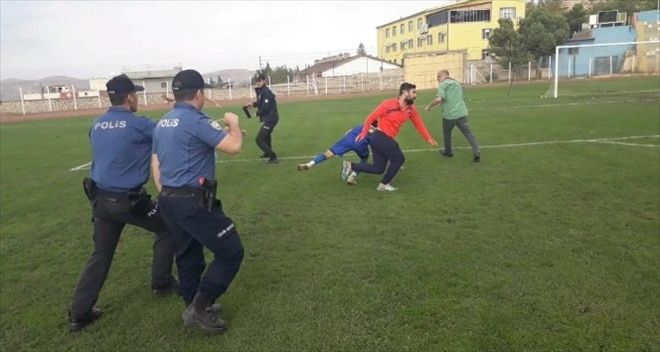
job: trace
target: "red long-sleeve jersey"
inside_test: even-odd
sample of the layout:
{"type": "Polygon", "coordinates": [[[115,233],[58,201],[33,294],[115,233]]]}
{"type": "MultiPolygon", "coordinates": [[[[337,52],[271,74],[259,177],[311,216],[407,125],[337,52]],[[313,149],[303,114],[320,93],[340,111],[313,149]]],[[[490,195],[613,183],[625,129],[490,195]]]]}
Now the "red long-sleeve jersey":
{"type": "Polygon", "coordinates": [[[359,136],[363,138],[367,135],[369,128],[374,121],[378,119],[378,129],[388,136],[394,139],[398,134],[402,125],[408,120],[412,122],[419,134],[423,137],[426,142],[432,138],[423,121],[420,117],[415,107],[411,104],[402,110],[398,99],[387,99],[382,102],[366,119],[362,130],[359,136]]]}

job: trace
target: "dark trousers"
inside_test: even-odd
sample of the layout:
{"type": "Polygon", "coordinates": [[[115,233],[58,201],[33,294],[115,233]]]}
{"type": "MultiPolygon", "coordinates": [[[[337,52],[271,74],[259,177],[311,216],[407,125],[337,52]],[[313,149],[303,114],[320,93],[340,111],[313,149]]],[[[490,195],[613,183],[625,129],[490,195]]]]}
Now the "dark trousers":
{"type": "Polygon", "coordinates": [[[205,293],[215,300],[226,291],[232,281],[237,274],[243,259],[244,251],[238,232],[232,220],[225,215],[220,204],[211,211],[203,205],[201,197],[194,195],[186,195],[174,194],[163,189],[159,197],[159,202],[164,220],[170,232],[175,251],[181,287],[181,293],[185,303],[189,305],[197,292],[205,293]],[[214,254],[214,259],[209,265],[207,271],[202,277],[206,264],[203,250],[204,246],[214,254]]]}
{"type": "Polygon", "coordinates": [[[381,174],[385,172],[381,182],[386,185],[391,182],[405,161],[405,157],[398,144],[395,140],[383,133],[382,131],[377,130],[371,135],[370,144],[373,156],[373,164],[370,164],[362,162],[358,164],[352,163],[352,171],[374,174],[381,174]]]}
{"type": "Polygon", "coordinates": [[[475,135],[473,134],[468,125],[467,117],[460,117],[462,118],[450,120],[443,118],[443,127],[444,147],[444,151],[447,155],[452,153],[452,136],[451,134],[454,127],[456,125],[466,138],[471,146],[472,150],[474,156],[480,156],[479,145],[475,135]]]}
{"type": "Polygon", "coordinates": [[[165,286],[171,284],[173,278],[171,273],[174,255],[171,243],[165,226],[161,219],[157,204],[151,202],[146,194],[140,207],[137,211],[128,198],[119,194],[108,196],[102,196],[109,193],[103,193],[98,195],[93,205],[93,230],[94,250],[82,273],[75,291],[71,311],[72,319],[83,319],[95,304],[110,268],[121,233],[127,223],[155,233],[155,240],[153,246],[152,275],[152,286],[165,286]]]}
{"type": "Polygon", "coordinates": [[[271,159],[275,159],[276,155],[272,148],[272,140],[271,136],[278,122],[279,121],[264,121],[256,137],[256,142],[259,148],[263,151],[265,156],[271,159]]]}

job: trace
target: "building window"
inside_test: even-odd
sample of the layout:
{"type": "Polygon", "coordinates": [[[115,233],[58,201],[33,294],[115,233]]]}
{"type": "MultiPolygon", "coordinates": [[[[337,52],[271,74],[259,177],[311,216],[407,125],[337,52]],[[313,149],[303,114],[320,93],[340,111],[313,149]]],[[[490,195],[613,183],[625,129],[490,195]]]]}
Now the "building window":
{"type": "Polygon", "coordinates": [[[400,50],[403,51],[407,48],[405,46],[406,42],[401,42],[400,45],[400,50]]]}
{"type": "Polygon", "coordinates": [[[445,42],[445,38],[446,34],[444,32],[440,32],[439,34],[438,32],[438,43],[443,43],[445,42]]]}
{"type": "Polygon", "coordinates": [[[419,18],[417,21],[417,26],[418,30],[421,30],[422,24],[423,24],[422,19],[423,18],[419,18]]]}
{"type": "Polygon", "coordinates": [[[413,48],[413,41],[414,40],[410,39],[409,38],[407,48],[413,48]]]}
{"type": "Polygon", "coordinates": [[[483,50],[482,51],[482,56],[481,54],[482,60],[485,60],[490,57],[490,53],[489,50],[485,49],[483,50]]]}
{"type": "Polygon", "coordinates": [[[403,34],[405,33],[405,26],[406,25],[402,24],[400,26],[400,33],[403,34]]]}
{"type": "Polygon", "coordinates": [[[504,8],[500,8],[500,18],[505,19],[512,19],[512,20],[516,18],[516,8],[512,7],[506,7],[504,8]]]}
{"type": "Polygon", "coordinates": [[[484,40],[488,40],[490,38],[492,31],[493,30],[489,28],[487,29],[482,29],[482,39],[484,40]]]}
{"type": "Polygon", "coordinates": [[[579,48],[568,48],[568,55],[579,55],[579,48]]]}
{"type": "Polygon", "coordinates": [[[392,51],[395,52],[397,51],[397,46],[395,42],[393,45],[392,43],[392,51]]]}
{"type": "Polygon", "coordinates": [[[385,34],[386,38],[389,38],[390,34],[390,30],[388,27],[385,31],[385,34]]]}
{"type": "Polygon", "coordinates": [[[427,45],[429,46],[433,45],[433,37],[432,35],[428,35],[427,38],[427,45]]]}
{"type": "Polygon", "coordinates": [[[478,22],[490,22],[490,10],[467,10],[465,11],[451,11],[450,18],[450,22],[453,23],[478,22]]]}
{"type": "Polygon", "coordinates": [[[390,46],[389,45],[385,47],[386,54],[387,53],[391,52],[390,51],[390,46]]]}
{"type": "Polygon", "coordinates": [[[397,27],[395,26],[393,26],[392,29],[392,36],[396,36],[397,34],[397,30],[396,32],[397,27]]]}
{"type": "Polygon", "coordinates": [[[437,13],[427,16],[427,21],[429,29],[431,27],[432,27],[445,24],[449,22],[449,13],[448,11],[445,11],[437,13]]]}
{"type": "Polygon", "coordinates": [[[394,59],[394,63],[396,64],[397,63],[397,59],[394,59]]]}
{"type": "Polygon", "coordinates": [[[413,31],[413,22],[412,20],[408,22],[408,31],[411,32],[413,31]]]}
{"type": "Polygon", "coordinates": [[[417,47],[419,48],[423,47],[424,40],[425,39],[421,37],[417,39],[417,47]]]}
{"type": "Polygon", "coordinates": [[[161,88],[167,88],[167,82],[161,82],[161,88]]]}

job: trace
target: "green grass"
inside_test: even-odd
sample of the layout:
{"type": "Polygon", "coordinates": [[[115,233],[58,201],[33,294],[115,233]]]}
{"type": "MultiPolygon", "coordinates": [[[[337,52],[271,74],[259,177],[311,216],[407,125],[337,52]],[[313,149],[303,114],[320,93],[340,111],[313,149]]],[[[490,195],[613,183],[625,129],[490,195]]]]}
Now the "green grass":
{"type": "MultiPolygon", "coordinates": [[[[66,314],[77,279],[92,249],[90,211],[80,186],[86,171],[72,172],[68,169],[90,161],[87,134],[93,116],[60,120],[1,125],[0,130],[1,181],[0,190],[0,348],[4,351],[34,350],[101,351],[137,350],[244,351],[333,350],[352,351],[659,351],[660,343],[660,148],[594,143],[553,144],[519,147],[484,149],[482,164],[472,165],[469,149],[457,149],[453,159],[443,159],[433,151],[408,153],[405,167],[393,182],[401,191],[389,195],[375,192],[378,176],[360,175],[358,186],[348,187],[339,180],[339,160],[332,160],[306,173],[295,172],[295,164],[304,160],[286,160],[274,167],[254,161],[219,163],[217,168],[225,211],[235,219],[247,252],[239,275],[221,301],[229,328],[225,335],[211,336],[181,326],[182,303],[177,297],[153,298],[149,289],[151,235],[134,227],[126,228],[98,304],[106,314],[82,333],[68,334],[66,314]]],[[[561,99],[539,99],[550,84],[515,85],[507,98],[506,87],[468,88],[471,127],[484,146],[542,141],[660,135],[660,88],[656,78],[563,82],[561,99]]],[[[312,155],[322,151],[374,108],[384,96],[280,104],[281,122],[274,135],[274,147],[282,157],[312,155]]],[[[242,155],[222,159],[254,159],[260,154],[252,140],[259,126],[254,120],[241,120],[249,134],[242,155]]],[[[428,148],[409,123],[398,137],[403,149],[428,148]]],[[[438,110],[422,114],[436,140],[442,140],[438,110]]],[[[658,145],[659,138],[641,138],[624,142],[658,145]]],[[[455,146],[467,147],[465,139],[455,130],[455,146]]],[[[419,105],[431,99],[433,92],[421,92],[419,105]]],[[[163,112],[148,113],[158,118],[163,112]]]]}

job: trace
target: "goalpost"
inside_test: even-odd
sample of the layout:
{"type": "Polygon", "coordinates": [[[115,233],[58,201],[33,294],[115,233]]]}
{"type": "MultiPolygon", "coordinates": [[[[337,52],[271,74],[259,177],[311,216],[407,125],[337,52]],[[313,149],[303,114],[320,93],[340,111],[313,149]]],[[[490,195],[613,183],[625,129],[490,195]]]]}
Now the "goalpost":
{"type": "Polygon", "coordinates": [[[559,91],[559,81],[562,74],[568,78],[580,76],[586,76],[590,77],[596,73],[594,71],[598,63],[596,60],[605,61],[604,66],[609,66],[609,75],[625,72],[636,73],[660,73],[660,40],[650,40],[648,41],[641,41],[610,43],[565,45],[557,46],[555,50],[553,76],[554,80],[553,97],[557,99],[559,91]],[[619,47],[620,50],[609,51],[605,50],[599,53],[598,48],[606,48],[619,47]],[[559,52],[563,50],[567,50],[564,61],[559,52]],[[565,65],[566,69],[564,72],[560,72],[561,65],[565,65]],[[644,62],[645,66],[640,68],[639,66],[640,61],[644,62]],[[580,53],[581,49],[587,49],[588,53],[580,53]],[[628,52],[632,52],[632,56],[628,56],[628,52]],[[616,68],[614,67],[616,58],[616,68]],[[576,70],[579,66],[580,71],[576,70]]]}

